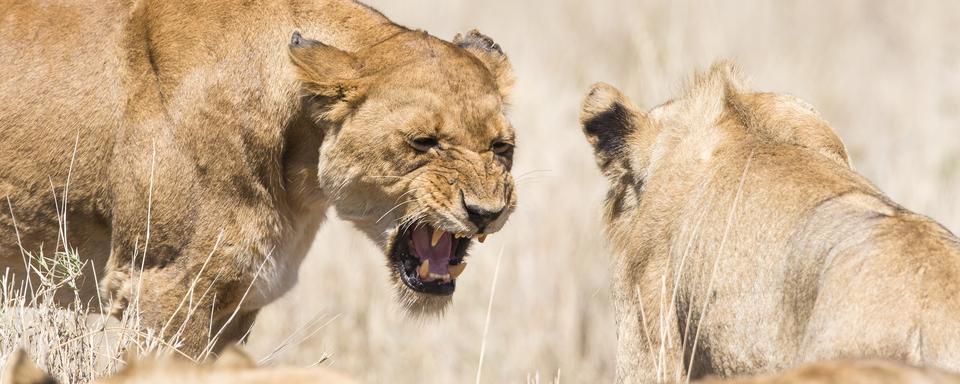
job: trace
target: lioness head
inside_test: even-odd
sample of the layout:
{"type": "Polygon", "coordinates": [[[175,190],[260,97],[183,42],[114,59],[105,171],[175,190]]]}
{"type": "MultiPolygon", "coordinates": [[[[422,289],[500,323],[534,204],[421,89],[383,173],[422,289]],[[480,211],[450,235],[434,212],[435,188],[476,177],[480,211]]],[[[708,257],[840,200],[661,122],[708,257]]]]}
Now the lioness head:
{"type": "Polygon", "coordinates": [[[305,106],[323,135],[318,167],[319,188],[341,217],[348,219],[382,247],[402,304],[414,313],[436,312],[448,303],[458,277],[465,267],[464,258],[473,239],[481,240],[500,229],[515,206],[514,184],[510,173],[515,143],[514,130],[505,115],[505,99],[512,82],[510,64],[498,45],[476,31],[457,36],[451,44],[422,32],[405,30],[380,43],[358,52],[346,52],[294,34],[289,51],[308,97],[305,106]]]}
{"type": "MultiPolygon", "coordinates": [[[[656,174],[670,174],[673,178],[694,177],[690,172],[700,164],[716,163],[730,152],[742,147],[745,140],[764,140],[794,145],[816,151],[841,166],[849,167],[849,159],[843,143],[831,128],[809,104],[795,97],[783,94],[755,92],[744,89],[743,82],[734,65],[720,61],[708,71],[697,75],[682,96],[643,112],[615,87],[601,83],[594,85],[584,100],[580,118],[584,134],[593,147],[597,164],[611,184],[604,207],[608,229],[617,229],[620,217],[627,220],[635,214],[643,193],[656,174]]],[[[667,182],[655,186],[668,194],[671,187],[667,182]]]]}

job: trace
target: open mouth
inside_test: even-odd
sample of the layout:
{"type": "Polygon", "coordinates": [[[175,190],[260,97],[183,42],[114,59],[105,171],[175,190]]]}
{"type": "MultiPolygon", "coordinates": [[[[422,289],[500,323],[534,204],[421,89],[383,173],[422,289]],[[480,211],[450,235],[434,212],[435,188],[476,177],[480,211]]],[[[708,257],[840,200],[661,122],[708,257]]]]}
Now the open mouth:
{"type": "Polygon", "coordinates": [[[415,292],[446,296],[454,293],[456,285],[456,280],[465,269],[464,258],[471,243],[470,237],[451,233],[435,228],[428,224],[420,223],[403,229],[395,237],[390,256],[393,265],[405,285],[415,292]]]}

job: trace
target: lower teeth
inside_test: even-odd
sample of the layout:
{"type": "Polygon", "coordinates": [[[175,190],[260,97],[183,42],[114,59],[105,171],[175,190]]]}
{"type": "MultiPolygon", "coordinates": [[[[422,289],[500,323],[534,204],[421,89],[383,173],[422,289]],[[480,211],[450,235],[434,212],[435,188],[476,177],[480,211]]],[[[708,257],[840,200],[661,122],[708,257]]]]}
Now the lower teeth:
{"type": "Polygon", "coordinates": [[[422,280],[426,279],[431,276],[435,274],[429,272],[429,260],[424,260],[420,266],[418,271],[418,275],[421,279],[422,280]]]}

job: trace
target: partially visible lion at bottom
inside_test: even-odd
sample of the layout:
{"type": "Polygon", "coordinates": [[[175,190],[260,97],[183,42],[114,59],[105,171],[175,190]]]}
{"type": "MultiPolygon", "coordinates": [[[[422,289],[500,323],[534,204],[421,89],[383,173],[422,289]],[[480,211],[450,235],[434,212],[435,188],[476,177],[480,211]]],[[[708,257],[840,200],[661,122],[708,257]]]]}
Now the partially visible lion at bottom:
{"type": "Polygon", "coordinates": [[[789,370],[781,374],[724,380],[720,379],[707,379],[696,382],[700,384],[877,384],[960,384],[960,375],[929,368],[920,368],[885,360],[843,360],[817,363],[789,370]]]}
{"type": "MultiPolygon", "coordinates": [[[[178,356],[149,358],[137,361],[131,359],[123,369],[116,374],[94,381],[93,384],[149,384],[158,383],[237,384],[255,384],[278,383],[301,384],[311,383],[328,384],[353,384],[357,382],[328,368],[318,367],[303,368],[291,367],[259,367],[251,357],[237,346],[227,347],[216,361],[197,365],[184,358],[178,356]]],[[[55,384],[59,382],[39,368],[23,350],[18,350],[9,358],[3,371],[2,384],[55,384]]]]}
{"type": "Polygon", "coordinates": [[[851,168],[845,147],[833,130],[807,103],[788,95],[748,91],[731,65],[723,62],[695,78],[682,97],[643,113],[611,85],[595,84],[584,102],[580,121],[602,172],[611,184],[604,209],[607,236],[615,253],[614,302],[617,321],[617,382],[659,382],[695,379],[708,375],[724,377],[767,373],[810,362],[849,358],[884,358],[953,370],[960,370],[960,241],[942,225],[897,205],[851,168]]]}

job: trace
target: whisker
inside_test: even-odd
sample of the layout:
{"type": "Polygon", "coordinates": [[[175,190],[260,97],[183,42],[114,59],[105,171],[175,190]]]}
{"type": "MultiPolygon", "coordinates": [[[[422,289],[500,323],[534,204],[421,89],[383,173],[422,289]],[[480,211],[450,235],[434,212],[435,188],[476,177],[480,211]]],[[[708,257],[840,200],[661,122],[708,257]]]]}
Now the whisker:
{"type": "Polygon", "coordinates": [[[531,170],[515,176],[516,179],[520,179],[526,177],[546,177],[546,176],[539,175],[541,176],[536,175],[539,174],[551,173],[554,171],[550,170],[531,170]]]}
{"type": "Polygon", "coordinates": [[[400,220],[399,228],[407,229],[411,225],[421,220],[426,217],[426,213],[428,209],[425,207],[411,214],[406,216],[400,220]]]}
{"type": "Polygon", "coordinates": [[[385,217],[398,208],[406,204],[417,201],[419,200],[415,197],[414,199],[408,200],[398,204],[393,207],[387,211],[376,220],[376,223],[378,223],[385,217]]]}
{"type": "Polygon", "coordinates": [[[414,179],[408,176],[400,175],[364,175],[364,177],[377,178],[392,178],[408,180],[414,179]]]}
{"type": "Polygon", "coordinates": [[[413,193],[419,190],[421,188],[417,187],[411,189],[406,192],[405,192],[399,196],[398,196],[397,200],[399,200],[405,196],[411,193],[413,193]]]}

